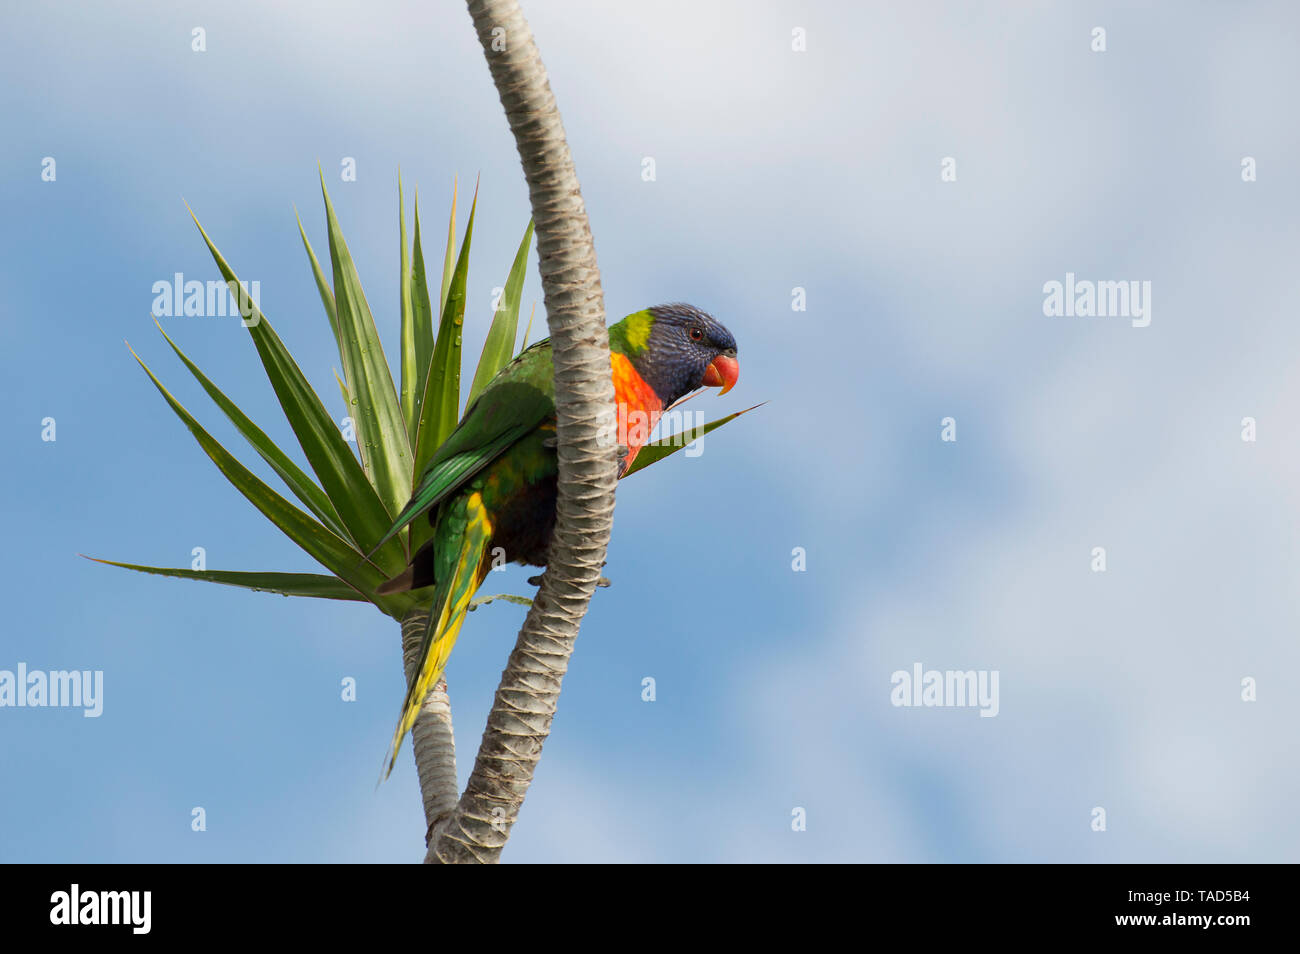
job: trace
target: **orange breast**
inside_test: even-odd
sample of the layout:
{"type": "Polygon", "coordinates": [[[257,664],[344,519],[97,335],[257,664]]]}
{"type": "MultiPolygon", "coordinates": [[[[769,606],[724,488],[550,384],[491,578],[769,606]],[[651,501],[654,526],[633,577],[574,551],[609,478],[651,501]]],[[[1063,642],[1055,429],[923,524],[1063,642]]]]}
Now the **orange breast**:
{"type": "Polygon", "coordinates": [[[650,433],[663,411],[662,402],[651,387],[641,378],[630,361],[623,354],[611,353],[612,374],[617,408],[618,444],[628,447],[628,453],[623,465],[624,470],[631,465],[640,449],[647,441],[650,433]]]}

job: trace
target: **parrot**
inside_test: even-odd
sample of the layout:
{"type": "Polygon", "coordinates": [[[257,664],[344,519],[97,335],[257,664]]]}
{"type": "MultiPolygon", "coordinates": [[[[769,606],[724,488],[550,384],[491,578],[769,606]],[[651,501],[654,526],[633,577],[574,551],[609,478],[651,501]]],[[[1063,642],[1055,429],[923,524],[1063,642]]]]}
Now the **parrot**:
{"type": "MultiPolygon", "coordinates": [[[[443,673],[472,598],[490,570],[494,551],[519,564],[545,567],[554,524],[557,489],[556,420],[551,342],[544,338],[523,350],[495,375],[467,409],[456,428],[428,461],[411,497],[376,549],[425,513],[433,531],[430,539],[412,555],[405,570],[379,586],[378,593],[393,593],[432,587],[430,617],[414,678],[410,680],[388,754],[386,776],[391,774],[402,740],[416,720],[423,698],[443,673]]],[[[710,314],[685,303],[670,303],[638,311],[607,327],[621,459],[618,476],[625,474],[663,412],[686,395],[703,387],[720,387],[723,395],[737,384],[739,373],[736,341],[730,332],[710,314]]]]}

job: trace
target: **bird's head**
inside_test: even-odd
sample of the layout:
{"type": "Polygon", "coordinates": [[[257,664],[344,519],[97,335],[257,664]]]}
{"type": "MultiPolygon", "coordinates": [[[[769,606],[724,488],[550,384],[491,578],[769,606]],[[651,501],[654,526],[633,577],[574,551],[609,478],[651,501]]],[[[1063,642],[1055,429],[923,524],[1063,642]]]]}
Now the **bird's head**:
{"type": "Polygon", "coordinates": [[[666,407],[697,388],[719,386],[723,395],[737,383],[739,371],[736,340],[723,325],[704,311],[687,304],[673,303],[653,307],[628,317],[622,322],[627,348],[625,352],[640,376],[653,388],[666,407]]]}

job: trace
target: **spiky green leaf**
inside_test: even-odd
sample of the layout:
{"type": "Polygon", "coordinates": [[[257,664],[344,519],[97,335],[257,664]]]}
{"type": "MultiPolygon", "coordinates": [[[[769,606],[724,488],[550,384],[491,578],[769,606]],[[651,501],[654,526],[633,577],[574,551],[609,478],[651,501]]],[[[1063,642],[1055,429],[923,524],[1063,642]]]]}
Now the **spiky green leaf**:
{"type": "Polygon", "coordinates": [[[476,194],[469,215],[464,239],[449,287],[445,305],[443,309],[421,408],[413,477],[418,477],[435,450],[449,437],[458,422],[460,407],[460,373],[462,349],[461,339],[465,312],[468,266],[476,208],[476,194]]]}
{"type": "Polygon", "coordinates": [[[444,312],[456,258],[456,247],[455,243],[458,190],[457,181],[454,177],[452,201],[449,217],[447,242],[445,250],[441,283],[440,301],[438,315],[444,312]]]}
{"type": "Polygon", "coordinates": [[[256,451],[271,467],[300,501],[328,527],[346,540],[348,535],[333,505],[320,487],[306,474],[204,374],[167,334],[160,324],[155,322],[166,341],[212,399],[256,451]]]}
{"type": "Polygon", "coordinates": [[[274,593],[286,596],[308,597],[367,602],[368,598],[362,593],[335,576],[320,574],[275,572],[271,571],[239,571],[195,570],[188,568],[169,568],[143,565],[86,557],[94,562],[154,575],[217,583],[257,591],[274,593]]]}
{"type": "Polygon", "coordinates": [[[133,355],[159,391],[205,452],[231,484],[274,524],[310,555],[345,582],[365,592],[372,592],[384,578],[375,567],[362,561],[361,555],[343,539],[281,497],[244,466],[207,432],[167,389],[138,355],[132,350],[133,355]]]}
{"type": "Polygon", "coordinates": [[[416,419],[416,388],[419,375],[418,367],[411,278],[411,252],[407,244],[404,197],[399,168],[398,181],[399,205],[399,291],[401,342],[400,365],[401,386],[400,397],[401,409],[409,440],[409,435],[416,419]]]}
{"type": "Polygon", "coordinates": [[[623,476],[623,479],[675,453],[696,440],[750,411],[762,406],[761,404],[726,416],[701,426],[689,429],[664,439],[646,444],[640,449],[636,458],[623,476]]]}
{"type": "Polygon", "coordinates": [[[336,305],[333,292],[307,236],[299,215],[295,207],[295,215],[299,229],[302,242],[309,258],[318,292],[330,323],[331,331],[342,361],[342,353],[337,316],[336,305]]]}
{"type": "Polygon", "coordinates": [[[408,421],[408,431],[413,448],[417,439],[420,409],[423,399],[428,370],[432,360],[435,339],[429,289],[422,247],[418,189],[416,190],[414,208],[414,230],[412,244],[412,265],[410,277],[410,291],[415,339],[416,367],[417,371],[412,416],[408,421]]]}
{"type": "MultiPolygon", "coordinates": [[[[243,321],[252,337],[267,376],[307,459],[352,539],[360,549],[368,552],[388,529],[391,517],[328,412],[264,314],[252,302],[250,316],[243,321]]],[[[391,573],[398,572],[405,563],[405,551],[395,542],[373,555],[376,562],[391,573]]],[[[209,251],[226,281],[237,283],[237,277],[196,218],[191,214],[209,251]]]]}
{"type": "Polygon", "coordinates": [[[529,337],[531,329],[531,325],[535,316],[535,301],[530,311],[530,315],[524,331],[522,342],[519,351],[521,352],[527,349],[529,337]]]}
{"type": "Polygon", "coordinates": [[[534,225],[530,219],[506,281],[483,348],[467,399],[467,405],[471,404],[487,384],[513,358],[522,290],[534,225]]]}
{"type": "Polygon", "coordinates": [[[396,513],[408,498],[411,490],[412,458],[410,444],[398,397],[373,318],[362,289],[360,279],[344,238],[327,190],[322,172],[321,185],[326,211],[344,376],[351,396],[350,414],[354,419],[362,462],[389,514],[396,513]]]}

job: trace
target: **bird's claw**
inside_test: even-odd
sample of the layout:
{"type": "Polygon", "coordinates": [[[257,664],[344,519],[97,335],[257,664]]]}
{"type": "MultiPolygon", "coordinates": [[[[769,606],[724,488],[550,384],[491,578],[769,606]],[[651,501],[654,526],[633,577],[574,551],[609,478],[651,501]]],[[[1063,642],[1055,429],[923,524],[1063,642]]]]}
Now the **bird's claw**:
{"type": "MultiPolygon", "coordinates": [[[[599,587],[607,588],[612,585],[612,581],[608,577],[602,576],[598,578],[596,585],[599,587]]],[[[542,575],[537,575],[527,579],[528,585],[535,586],[540,586],[542,581],[542,575]]]]}

